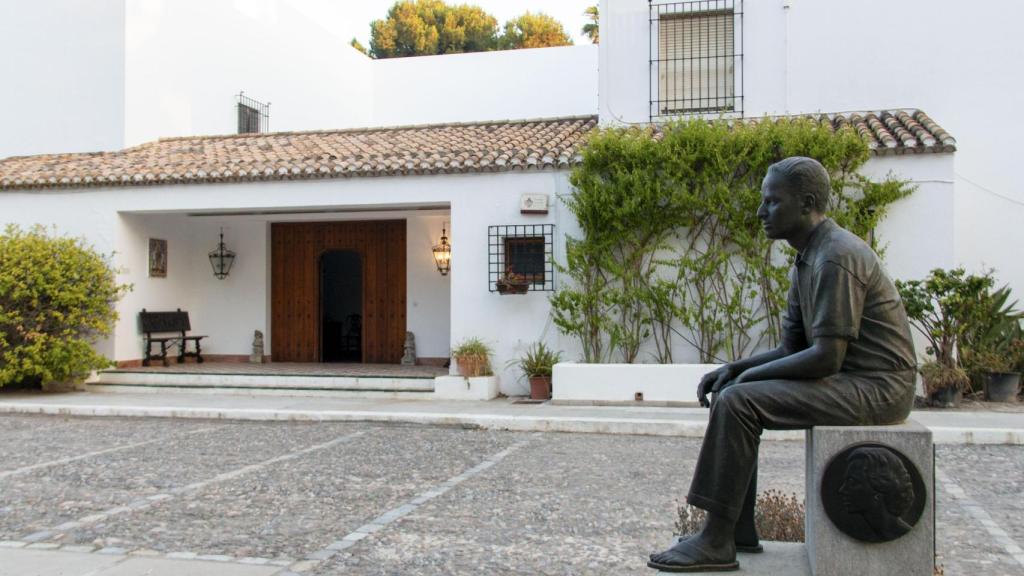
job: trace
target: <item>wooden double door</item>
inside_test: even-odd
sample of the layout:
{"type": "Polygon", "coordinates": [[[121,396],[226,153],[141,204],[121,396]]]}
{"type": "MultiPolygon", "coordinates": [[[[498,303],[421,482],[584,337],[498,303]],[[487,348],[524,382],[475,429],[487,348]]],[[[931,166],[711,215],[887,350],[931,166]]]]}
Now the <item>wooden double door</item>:
{"type": "Polygon", "coordinates": [[[402,220],[383,221],[275,223],[271,225],[271,320],[272,356],[274,361],[301,362],[318,362],[322,360],[322,316],[324,306],[320,280],[320,260],[325,253],[335,251],[350,251],[358,254],[362,263],[362,363],[399,363],[401,358],[406,330],[406,222],[402,220]]]}

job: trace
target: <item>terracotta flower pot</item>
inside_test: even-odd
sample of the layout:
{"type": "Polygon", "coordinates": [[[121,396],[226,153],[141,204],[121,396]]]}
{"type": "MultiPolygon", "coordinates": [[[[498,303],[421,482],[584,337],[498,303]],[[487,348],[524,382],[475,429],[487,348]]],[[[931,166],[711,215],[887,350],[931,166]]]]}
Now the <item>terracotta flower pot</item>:
{"type": "Polygon", "coordinates": [[[530,376],[529,380],[531,391],[531,399],[536,400],[546,400],[551,398],[551,376],[530,376]]]}
{"type": "Polygon", "coordinates": [[[459,369],[461,375],[467,377],[476,377],[484,375],[487,371],[488,365],[488,360],[486,356],[463,356],[456,359],[459,369]]]}

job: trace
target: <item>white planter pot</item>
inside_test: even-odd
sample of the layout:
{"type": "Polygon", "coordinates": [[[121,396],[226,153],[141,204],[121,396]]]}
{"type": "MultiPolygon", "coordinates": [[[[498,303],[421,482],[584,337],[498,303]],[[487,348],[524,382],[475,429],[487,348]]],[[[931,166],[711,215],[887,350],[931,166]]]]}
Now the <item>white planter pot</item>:
{"type": "Polygon", "coordinates": [[[641,393],[644,402],[677,403],[697,403],[697,388],[701,379],[705,374],[718,368],[719,364],[595,364],[559,363],[554,366],[552,400],[556,402],[585,403],[611,403],[634,402],[641,393]]]}
{"type": "Polygon", "coordinates": [[[438,399],[461,400],[489,400],[498,396],[499,382],[497,376],[466,377],[460,376],[441,376],[434,379],[434,397],[438,399]]]}

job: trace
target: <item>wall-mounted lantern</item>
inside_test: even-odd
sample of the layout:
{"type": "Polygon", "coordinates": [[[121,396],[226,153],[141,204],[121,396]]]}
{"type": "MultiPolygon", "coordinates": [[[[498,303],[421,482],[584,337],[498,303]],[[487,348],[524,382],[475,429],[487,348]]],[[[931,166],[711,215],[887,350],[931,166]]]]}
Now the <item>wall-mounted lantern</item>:
{"type": "Polygon", "coordinates": [[[442,232],[439,244],[434,245],[432,248],[433,256],[439,272],[442,276],[446,276],[450,269],[451,251],[451,247],[446,234],[446,229],[444,226],[442,232]]]}
{"type": "Polygon", "coordinates": [[[234,252],[226,248],[223,238],[223,227],[220,230],[220,240],[217,248],[213,251],[209,252],[208,256],[216,279],[222,280],[228,276],[236,256],[234,252]]]}

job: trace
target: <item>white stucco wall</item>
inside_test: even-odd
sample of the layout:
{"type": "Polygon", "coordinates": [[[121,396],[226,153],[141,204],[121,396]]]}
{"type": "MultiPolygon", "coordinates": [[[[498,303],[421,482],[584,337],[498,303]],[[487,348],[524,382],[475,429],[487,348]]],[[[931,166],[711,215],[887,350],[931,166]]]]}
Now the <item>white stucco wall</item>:
{"type": "Polygon", "coordinates": [[[210,354],[248,354],[253,329],[265,330],[269,353],[273,350],[269,322],[267,232],[270,221],[407,219],[407,327],[416,334],[419,356],[448,357],[451,343],[473,336],[482,337],[495,348],[494,366],[501,375],[504,393],[522,393],[526,388],[505,365],[534,340],[557,338],[548,318],[547,293],[531,293],[524,296],[501,296],[487,290],[487,225],[527,223],[556,223],[556,249],[569,225],[562,220],[564,208],[552,201],[552,213],[545,216],[519,214],[519,200],[522,193],[565,194],[568,190],[567,172],[543,172],[325,180],[286,182],[95,189],[40,193],[0,192],[0,225],[8,221],[28,225],[38,222],[55,225],[58,231],[82,235],[103,251],[117,250],[114,262],[122,270],[121,281],[133,283],[136,289],[121,302],[114,343],[105,350],[117,360],[140,358],[141,343],[136,317],[139,308],[189,310],[195,332],[209,335],[203,350],[210,354]],[[218,229],[223,226],[227,245],[239,255],[230,277],[220,282],[213,277],[206,254],[216,246],[218,229]],[[452,272],[446,278],[437,273],[430,250],[446,221],[453,248],[452,272]],[[148,278],[147,253],[150,236],[168,240],[168,278],[148,278]],[[317,214],[252,214],[266,210],[325,211],[317,214]],[[236,211],[248,214],[224,215],[236,211]]]}
{"type": "Polygon", "coordinates": [[[0,1],[0,78],[4,78],[0,98],[0,157],[48,153],[79,152],[120,149],[123,145],[124,69],[124,0],[38,0],[31,2],[0,1]]]}
{"type": "Polygon", "coordinates": [[[228,134],[237,132],[236,95],[241,91],[260,102],[270,102],[270,130],[312,130],[364,125],[370,122],[370,59],[350,47],[345,40],[333,34],[287,0],[205,0],[201,2],[175,0],[126,0],[125,47],[125,143],[133,145],[163,137],[208,134],[228,134]]]}
{"type": "MultiPolygon", "coordinates": [[[[746,0],[743,4],[743,91],[745,116],[914,108],[922,109],[958,140],[954,170],[939,179],[955,179],[955,243],[945,265],[965,265],[974,270],[995,266],[999,280],[1010,283],[1019,294],[1024,292],[1024,269],[1016,248],[1024,242],[1024,193],[1019,184],[1013,139],[1024,130],[1024,117],[1013,113],[1024,92],[1024,76],[1013,66],[1024,59],[1024,45],[1017,41],[1019,23],[1024,17],[1024,4],[1015,2],[986,3],[961,9],[941,9],[928,0],[846,2],[842,0],[746,0]],[[934,34],[935,43],[922,39],[934,34]]],[[[648,4],[629,0],[601,1],[600,104],[602,122],[632,123],[648,121],[649,39],[648,4]]],[[[916,218],[930,219],[928,210],[919,210],[916,218]]]]}
{"type": "Polygon", "coordinates": [[[373,62],[373,124],[382,126],[587,115],[597,113],[597,47],[592,45],[575,46],[377,60],[373,62]]]}

